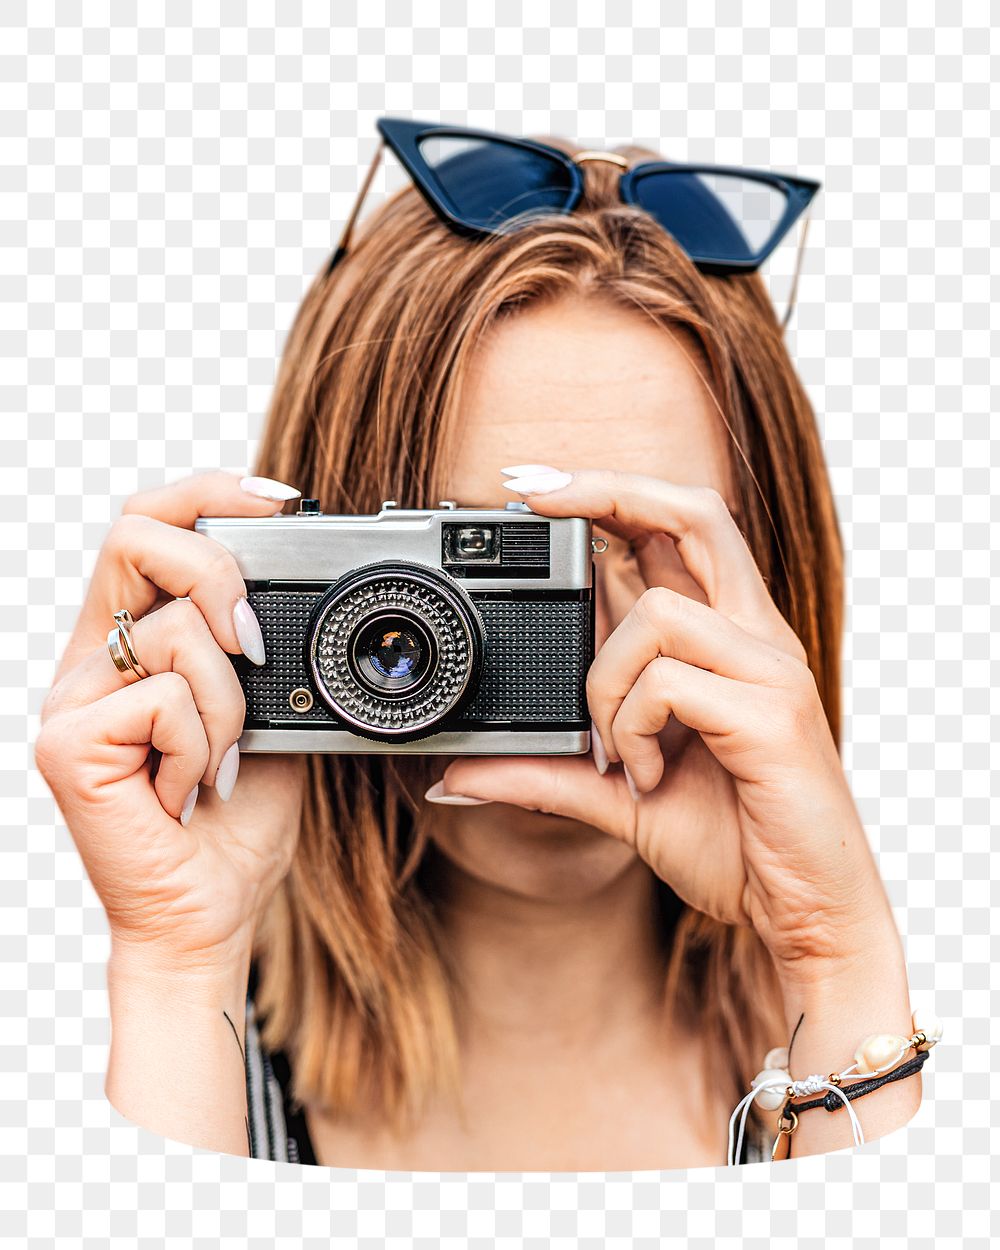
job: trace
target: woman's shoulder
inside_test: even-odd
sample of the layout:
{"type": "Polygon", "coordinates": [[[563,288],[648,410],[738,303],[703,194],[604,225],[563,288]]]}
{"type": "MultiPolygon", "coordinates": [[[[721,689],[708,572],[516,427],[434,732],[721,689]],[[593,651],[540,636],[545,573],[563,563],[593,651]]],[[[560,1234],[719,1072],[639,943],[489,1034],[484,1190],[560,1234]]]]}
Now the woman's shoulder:
{"type": "Polygon", "coordinates": [[[256,978],[252,969],[245,1007],[245,1058],[248,1131],[251,1157],[297,1163],[316,1163],[302,1109],[294,1102],[291,1092],[291,1075],[287,1056],[281,1051],[269,1050],[263,1043],[254,997],[256,978]]]}

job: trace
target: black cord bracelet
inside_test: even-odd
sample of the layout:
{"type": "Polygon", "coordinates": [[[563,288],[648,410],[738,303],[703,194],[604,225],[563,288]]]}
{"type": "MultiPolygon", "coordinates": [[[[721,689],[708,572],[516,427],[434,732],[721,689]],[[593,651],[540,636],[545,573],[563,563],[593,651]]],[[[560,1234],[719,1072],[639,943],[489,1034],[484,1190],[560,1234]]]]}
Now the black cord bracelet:
{"type": "MultiPolygon", "coordinates": [[[[929,1056],[929,1050],[920,1050],[916,1055],[888,1073],[862,1081],[846,1083],[839,1087],[844,1096],[851,1101],[875,1090],[890,1082],[903,1079],[919,1072],[929,1056]]],[[[794,1111],[796,1115],[803,1111],[823,1106],[829,1112],[834,1112],[844,1106],[843,1098],[829,1090],[825,1095],[802,1103],[793,1103],[790,1097],[784,1105],[781,1115],[787,1121],[790,1111],[794,1111]]]]}

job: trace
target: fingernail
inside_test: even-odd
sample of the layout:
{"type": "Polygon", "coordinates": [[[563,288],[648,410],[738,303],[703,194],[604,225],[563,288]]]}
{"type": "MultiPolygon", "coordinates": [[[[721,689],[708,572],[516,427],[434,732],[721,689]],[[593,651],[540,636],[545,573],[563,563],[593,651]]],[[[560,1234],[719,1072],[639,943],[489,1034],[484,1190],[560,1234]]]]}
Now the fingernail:
{"type": "Polygon", "coordinates": [[[187,826],[189,823],[198,798],[198,786],[196,785],[188,795],[183,804],[179,819],[182,826],[187,826]]]}
{"type": "Polygon", "coordinates": [[[255,665],[262,666],[266,660],[263,638],[259,622],[247,600],[244,596],[238,600],[233,611],[234,627],[241,650],[255,665]]]}
{"type": "Polygon", "coordinates": [[[443,781],[438,781],[428,788],[424,797],[430,802],[447,804],[464,805],[477,805],[489,803],[491,801],[455,793],[444,793],[443,781]]]}
{"type": "Polygon", "coordinates": [[[522,494],[548,493],[566,486],[572,479],[572,474],[565,472],[553,470],[516,478],[502,483],[503,487],[522,494]]]}
{"type": "Polygon", "coordinates": [[[604,775],[608,769],[609,761],[605,747],[594,722],[591,719],[591,750],[595,765],[599,774],[604,775]]]}
{"type": "Polygon", "coordinates": [[[506,475],[512,476],[533,475],[550,472],[560,472],[552,466],[541,464],[521,464],[523,465],[510,466],[502,468],[501,472],[506,475]]]}
{"type": "Polygon", "coordinates": [[[301,495],[299,490],[287,484],[264,477],[249,476],[240,479],[240,486],[243,491],[254,496],[273,501],[288,501],[301,495]]]}
{"type": "Polygon", "coordinates": [[[233,743],[224,755],[217,771],[215,782],[216,792],[221,800],[228,801],[232,794],[238,775],[240,764],[240,756],[238,743],[233,743]]]}
{"type": "Polygon", "coordinates": [[[624,775],[631,795],[634,801],[638,802],[641,796],[635,785],[634,781],[627,767],[623,764],[624,775]]]}

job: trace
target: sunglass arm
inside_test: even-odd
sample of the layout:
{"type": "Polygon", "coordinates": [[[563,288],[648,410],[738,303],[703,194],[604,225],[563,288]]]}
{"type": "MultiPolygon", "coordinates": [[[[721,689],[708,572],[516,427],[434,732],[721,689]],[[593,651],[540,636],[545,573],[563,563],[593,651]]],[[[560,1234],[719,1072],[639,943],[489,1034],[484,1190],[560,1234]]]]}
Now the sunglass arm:
{"type": "Polygon", "coordinates": [[[380,139],[367,173],[360,189],[328,266],[327,273],[331,272],[347,252],[352,235],[368,192],[370,188],[381,159],[385,143],[380,139]]]}
{"type": "Polygon", "coordinates": [[[811,209],[807,209],[802,219],[802,225],[797,250],[795,266],[788,301],[788,305],[781,323],[781,329],[783,334],[789,323],[796,304],[799,281],[802,265],[811,209]]]}

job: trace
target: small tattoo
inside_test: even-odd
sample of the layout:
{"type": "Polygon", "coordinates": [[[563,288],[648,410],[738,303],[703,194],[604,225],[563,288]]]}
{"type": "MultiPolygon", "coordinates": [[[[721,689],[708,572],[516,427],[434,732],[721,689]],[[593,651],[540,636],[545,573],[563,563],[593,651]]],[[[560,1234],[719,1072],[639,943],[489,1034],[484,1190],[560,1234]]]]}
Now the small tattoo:
{"type": "MultiPolygon", "coordinates": [[[[223,1014],[226,1020],[229,1024],[237,1043],[244,1066],[246,1065],[245,1052],[237,1030],[233,1021],[226,1010],[223,1008],[223,1014]]],[[[253,1145],[248,1116],[246,1113],[244,1119],[248,1151],[248,1157],[253,1158],[253,1145]]]]}
{"type": "Polygon", "coordinates": [[[236,1028],[227,1011],[223,1008],[223,1014],[230,1026],[236,1039],[240,1051],[241,1057],[245,1064],[245,1053],[236,1028]]]}
{"type": "Polygon", "coordinates": [[[791,1063],[791,1053],[795,1038],[800,1027],[804,1019],[804,1011],[800,1016],[791,1036],[788,1047],[788,1066],[790,1071],[791,1063]]]}

